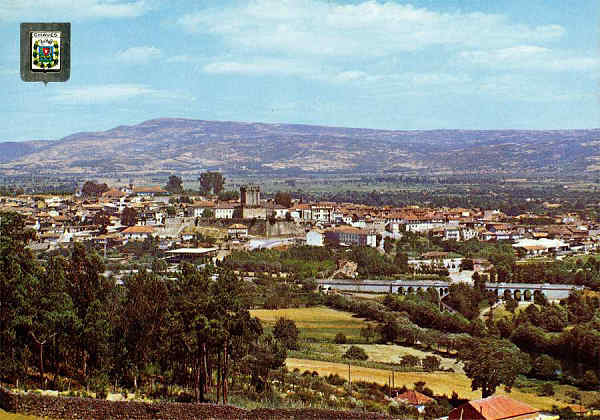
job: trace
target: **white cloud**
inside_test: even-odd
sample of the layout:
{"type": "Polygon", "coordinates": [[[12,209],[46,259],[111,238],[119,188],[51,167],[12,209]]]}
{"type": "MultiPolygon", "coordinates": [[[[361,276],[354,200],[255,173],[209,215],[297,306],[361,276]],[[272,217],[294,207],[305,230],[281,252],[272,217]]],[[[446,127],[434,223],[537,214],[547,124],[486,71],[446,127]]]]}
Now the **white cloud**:
{"type": "Polygon", "coordinates": [[[0,20],[11,21],[68,21],[92,18],[123,18],[139,16],[150,10],[151,6],[147,0],[38,0],[34,2],[27,0],[0,0],[0,20]]]}
{"type": "Polygon", "coordinates": [[[369,72],[356,69],[349,69],[339,70],[334,66],[323,65],[319,67],[313,66],[301,61],[281,59],[273,59],[260,58],[246,61],[214,61],[203,66],[202,70],[207,73],[214,74],[232,74],[254,76],[275,75],[298,76],[309,79],[333,83],[339,85],[345,84],[363,88],[378,89],[382,92],[389,90],[399,90],[403,92],[412,91],[419,88],[429,86],[433,87],[442,85],[448,88],[471,82],[471,77],[464,75],[458,75],[446,73],[410,72],[397,73],[369,72]]]}
{"type": "Polygon", "coordinates": [[[313,78],[319,78],[324,77],[324,73],[317,68],[298,61],[281,59],[257,58],[250,61],[213,61],[203,66],[203,70],[207,73],[218,74],[236,74],[259,75],[292,75],[305,76],[313,78]]]}
{"type": "Polygon", "coordinates": [[[137,98],[164,99],[181,99],[194,100],[194,98],[179,93],[152,88],[145,85],[129,84],[109,84],[107,85],[96,85],[73,87],[66,87],[59,91],[52,99],[53,101],[68,104],[92,104],[113,102],[137,98]]]}
{"type": "Polygon", "coordinates": [[[184,54],[180,55],[178,55],[170,57],[166,59],[166,62],[173,63],[195,63],[199,61],[197,57],[184,54]]]}
{"type": "Polygon", "coordinates": [[[474,64],[496,68],[525,69],[557,71],[575,71],[598,70],[600,67],[600,60],[594,57],[574,56],[562,51],[554,51],[551,49],[533,45],[521,45],[517,46],[499,49],[489,50],[464,51],[459,54],[460,59],[474,64]]]}
{"type": "Polygon", "coordinates": [[[145,63],[149,62],[161,56],[161,50],[153,46],[139,46],[135,47],[131,47],[127,49],[119,51],[116,55],[116,58],[120,61],[128,63],[136,64],[145,63]]]}
{"type": "Polygon", "coordinates": [[[214,35],[232,46],[252,51],[282,52],[314,56],[351,57],[371,57],[391,55],[401,52],[417,50],[436,45],[500,48],[528,41],[541,42],[555,39],[564,35],[564,29],[558,25],[535,26],[513,23],[504,15],[477,13],[440,13],[417,7],[389,2],[368,1],[357,4],[338,4],[315,0],[255,0],[223,9],[207,9],[185,15],[177,22],[188,32],[214,35]]]}
{"type": "Polygon", "coordinates": [[[595,92],[585,92],[578,89],[576,90],[556,84],[552,84],[544,83],[544,79],[534,78],[516,74],[500,74],[502,75],[489,76],[482,79],[477,86],[477,90],[470,93],[482,93],[500,98],[504,100],[511,99],[527,102],[538,103],[546,103],[552,101],[577,101],[594,98],[595,92]]]}

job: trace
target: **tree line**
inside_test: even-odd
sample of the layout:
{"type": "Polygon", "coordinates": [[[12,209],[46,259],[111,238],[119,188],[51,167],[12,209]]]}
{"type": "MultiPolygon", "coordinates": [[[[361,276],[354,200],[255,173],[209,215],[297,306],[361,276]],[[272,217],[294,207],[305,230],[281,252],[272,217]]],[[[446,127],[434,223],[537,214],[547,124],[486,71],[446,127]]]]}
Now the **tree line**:
{"type": "Polygon", "coordinates": [[[28,381],[30,371],[37,371],[41,388],[49,384],[56,388],[63,381],[70,380],[104,393],[110,383],[135,388],[143,384],[159,382],[168,387],[177,386],[193,391],[194,401],[205,401],[210,389],[223,403],[228,401],[228,386],[236,379],[249,381],[258,390],[263,389],[268,380],[269,371],[283,366],[286,354],[285,346],[271,336],[264,334],[259,320],[250,316],[245,283],[229,271],[214,267],[200,270],[191,265],[183,265],[175,280],[143,270],[118,284],[114,279],[103,276],[104,266],[102,259],[76,242],[67,256],[55,255],[39,262],[26,246],[35,233],[25,230],[23,217],[13,213],[0,213],[0,336],[0,379],[12,383],[28,381]]]}

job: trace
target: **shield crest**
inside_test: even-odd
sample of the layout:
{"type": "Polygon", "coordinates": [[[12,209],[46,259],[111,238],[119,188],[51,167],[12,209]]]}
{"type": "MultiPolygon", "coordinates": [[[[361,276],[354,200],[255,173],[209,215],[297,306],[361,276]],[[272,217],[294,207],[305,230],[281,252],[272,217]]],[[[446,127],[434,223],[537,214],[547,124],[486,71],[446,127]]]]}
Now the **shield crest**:
{"type": "Polygon", "coordinates": [[[32,50],[31,64],[32,70],[41,70],[46,71],[51,70],[53,71],[60,70],[60,32],[44,31],[37,32],[32,32],[32,50]]]}
{"type": "Polygon", "coordinates": [[[41,46],[40,45],[39,50],[40,61],[45,63],[49,63],[52,61],[53,55],[53,47],[51,46],[41,46]]]}

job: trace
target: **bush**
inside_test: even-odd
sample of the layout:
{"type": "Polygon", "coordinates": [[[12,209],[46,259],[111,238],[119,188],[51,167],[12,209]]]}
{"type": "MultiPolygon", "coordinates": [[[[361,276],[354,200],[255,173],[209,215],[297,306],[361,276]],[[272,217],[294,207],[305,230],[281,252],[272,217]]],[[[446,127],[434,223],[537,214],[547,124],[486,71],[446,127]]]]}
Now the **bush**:
{"type": "Polygon", "coordinates": [[[417,357],[409,354],[410,355],[405,355],[402,357],[400,362],[401,366],[406,367],[415,367],[419,365],[420,361],[421,360],[417,357]]]}
{"type": "Polygon", "coordinates": [[[91,378],[89,383],[91,391],[96,393],[96,399],[106,399],[108,395],[109,381],[107,374],[100,374],[91,378]]]}
{"type": "Polygon", "coordinates": [[[428,372],[432,372],[438,370],[440,366],[440,362],[441,362],[439,358],[434,356],[428,355],[422,361],[422,365],[424,370],[428,372]]]}
{"type": "Polygon", "coordinates": [[[361,347],[356,346],[352,345],[346,352],[343,357],[348,359],[355,360],[367,360],[368,358],[367,354],[365,352],[361,347]]]}
{"type": "Polygon", "coordinates": [[[556,373],[560,368],[560,364],[556,360],[549,356],[544,354],[535,359],[532,364],[532,368],[531,372],[532,376],[542,379],[552,379],[556,377],[556,373]]]}
{"type": "Polygon", "coordinates": [[[341,377],[337,374],[329,374],[325,379],[330,385],[339,386],[343,385],[346,381],[345,379],[341,377]]]}
{"type": "Polygon", "coordinates": [[[337,333],[334,339],[334,342],[337,344],[345,344],[347,343],[347,339],[345,335],[342,333],[337,333]]]}
{"type": "Polygon", "coordinates": [[[554,388],[552,384],[547,382],[541,385],[538,390],[538,395],[541,396],[553,396],[555,393],[554,388]]]}
{"type": "Polygon", "coordinates": [[[195,402],[195,396],[192,394],[184,392],[183,392],[178,395],[177,396],[175,400],[180,403],[190,403],[195,402]]]}

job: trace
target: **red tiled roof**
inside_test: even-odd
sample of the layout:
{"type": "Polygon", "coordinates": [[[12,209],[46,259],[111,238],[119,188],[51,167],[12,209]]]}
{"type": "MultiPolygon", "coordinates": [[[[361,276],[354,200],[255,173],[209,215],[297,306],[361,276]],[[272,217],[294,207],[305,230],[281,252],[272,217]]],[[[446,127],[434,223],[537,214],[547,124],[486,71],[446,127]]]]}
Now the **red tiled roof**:
{"type": "Polygon", "coordinates": [[[141,186],[139,187],[134,187],[133,191],[136,193],[165,193],[166,191],[159,186],[141,186]]]}
{"type": "Polygon", "coordinates": [[[450,412],[449,419],[455,418],[461,409],[467,411],[468,407],[472,411],[477,412],[481,418],[488,420],[497,420],[508,419],[537,413],[539,410],[521,402],[502,395],[498,395],[478,400],[473,400],[458,407],[450,412]]]}
{"type": "Polygon", "coordinates": [[[409,404],[414,405],[423,405],[434,401],[433,399],[417,391],[409,390],[397,396],[396,399],[409,404]]]}
{"type": "Polygon", "coordinates": [[[126,196],[127,195],[123,192],[117,189],[110,189],[102,194],[103,197],[109,197],[107,198],[113,197],[114,199],[114,197],[118,198],[126,196]]]}
{"type": "Polygon", "coordinates": [[[154,232],[154,228],[150,226],[131,226],[122,231],[122,233],[152,233],[154,232]]]}

